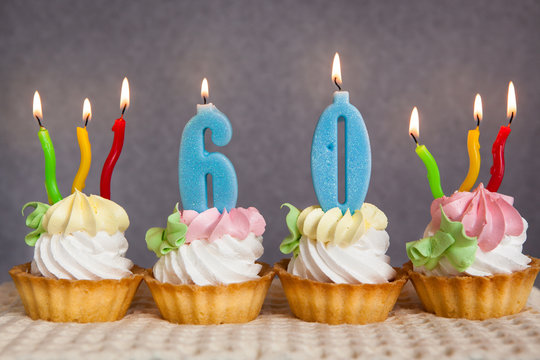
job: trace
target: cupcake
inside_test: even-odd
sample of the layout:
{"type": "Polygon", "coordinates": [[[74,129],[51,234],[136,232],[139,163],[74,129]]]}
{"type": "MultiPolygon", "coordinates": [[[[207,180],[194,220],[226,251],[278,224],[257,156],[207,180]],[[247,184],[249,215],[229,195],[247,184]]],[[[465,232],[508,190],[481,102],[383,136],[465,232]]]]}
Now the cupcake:
{"type": "Polygon", "coordinates": [[[23,211],[28,207],[34,208],[27,218],[26,225],[35,230],[25,237],[26,244],[34,247],[34,257],[31,263],[27,263],[13,267],[10,272],[28,316],[32,318],[60,322],[101,322],[118,320],[124,316],[142,279],[142,269],[136,267],[125,255],[128,244],[123,232],[129,227],[129,219],[123,208],[111,201],[96,195],[87,196],[77,190],[73,194],[51,206],[47,204],[36,202],[29,203],[24,206],[23,211]]]}
{"type": "Polygon", "coordinates": [[[255,262],[263,254],[262,237],[266,224],[264,219],[256,208],[236,208],[220,213],[217,208],[211,208],[200,213],[193,210],[178,211],[178,204],[173,213],[168,217],[166,228],[150,228],[146,235],[146,241],[149,249],[155,252],[159,259],[145,277],[154,299],[163,317],[170,322],[185,324],[204,324],[243,323],[255,319],[258,315],[274,275],[273,271],[267,264],[255,262]]]}
{"type": "Polygon", "coordinates": [[[473,192],[456,192],[450,197],[444,196],[433,201],[431,208],[432,219],[426,229],[422,239],[407,243],[406,248],[410,260],[409,271],[412,282],[426,310],[439,316],[457,318],[477,319],[481,320],[519,313],[525,305],[540,267],[540,260],[522,254],[523,243],[526,239],[527,223],[513,205],[514,199],[509,196],[487,190],[481,183],[473,192]]]}
{"type": "Polygon", "coordinates": [[[324,212],[319,206],[311,206],[301,211],[289,204],[283,204],[290,209],[285,221],[291,234],[283,240],[280,249],[284,254],[293,253],[293,258],[281,260],[275,267],[282,284],[291,309],[295,316],[306,321],[334,324],[363,324],[384,321],[393,307],[407,278],[406,272],[390,267],[390,259],[386,254],[389,244],[389,236],[385,229],[388,223],[387,218],[382,211],[372,204],[364,203],[360,210],[356,210],[353,214],[348,210],[344,213],[337,207],[324,212]]]}

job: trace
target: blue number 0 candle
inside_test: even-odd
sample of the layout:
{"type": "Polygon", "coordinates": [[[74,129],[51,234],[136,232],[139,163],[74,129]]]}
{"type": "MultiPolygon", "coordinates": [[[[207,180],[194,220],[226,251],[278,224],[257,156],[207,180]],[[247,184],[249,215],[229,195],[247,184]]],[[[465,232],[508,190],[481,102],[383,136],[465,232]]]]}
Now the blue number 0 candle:
{"type": "Polygon", "coordinates": [[[236,206],[238,190],[237,179],[233,164],[226,156],[218,152],[208,152],[204,146],[204,134],[207,129],[212,131],[211,139],[216,146],[224,146],[228,144],[232,136],[232,127],[228,118],[211,103],[206,104],[206,99],[208,95],[208,84],[204,78],[201,92],[205,105],[197,105],[197,113],[186,125],[183,131],[179,154],[179,187],[183,208],[200,212],[208,210],[207,175],[212,175],[213,202],[215,207],[222,212],[224,208],[230,210],[236,206]]]}
{"type": "Polygon", "coordinates": [[[335,54],[332,79],[341,91],[334,92],[333,103],[325,109],[319,120],[313,137],[311,153],[311,169],[313,184],[319,202],[324,212],[337,206],[344,212],[349,208],[351,212],[362,207],[368,188],[371,170],[371,155],[369,139],[365,124],[358,109],[349,103],[349,93],[341,90],[341,77],[338,53],[335,54]],[[338,199],[338,121],[345,121],[345,201],[341,204],[338,199]]]}

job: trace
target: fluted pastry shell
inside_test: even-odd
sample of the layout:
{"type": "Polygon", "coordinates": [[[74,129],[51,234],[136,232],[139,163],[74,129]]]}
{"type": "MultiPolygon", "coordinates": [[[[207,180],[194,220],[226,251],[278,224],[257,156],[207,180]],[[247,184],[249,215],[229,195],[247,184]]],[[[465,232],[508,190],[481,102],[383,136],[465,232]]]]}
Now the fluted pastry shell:
{"type": "Polygon", "coordinates": [[[161,282],[155,279],[151,269],[147,270],[145,278],[154,300],[163,318],[171,322],[181,324],[211,324],[234,323],[244,323],[254,320],[258,315],[275,274],[272,268],[267,264],[260,262],[263,266],[259,274],[260,278],[239,283],[200,286],[192,284],[176,285],[161,282]]]}
{"type": "Polygon", "coordinates": [[[134,295],[143,278],[144,269],[134,266],[131,270],[134,275],[118,280],[114,279],[92,280],[73,280],[49,278],[41,276],[37,276],[30,273],[30,262],[13,267],[9,272],[15,284],[27,315],[34,320],[38,319],[56,322],[79,322],[79,323],[116,321],[124,317],[130,305],[134,295]]]}
{"type": "Polygon", "coordinates": [[[333,324],[364,324],[384,321],[394,306],[404,285],[408,278],[407,272],[397,268],[396,278],[390,282],[378,284],[340,284],[320,282],[302,278],[286,272],[289,259],[284,259],[274,265],[276,272],[280,279],[290,307],[294,315],[305,321],[333,324]]]}
{"type": "Polygon", "coordinates": [[[428,276],[413,270],[412,262],[408,262],[404,266],[407,270],[418,295],[426,310],[439,316],[451,318],[464,318],[474,320],[481,320],[515,314],[521,311],[524,307],[534,284],[535,279],[540,269],[540,259],[532,258],[528,268],[508,274],[497,274],[489,276],[428,276]]]}

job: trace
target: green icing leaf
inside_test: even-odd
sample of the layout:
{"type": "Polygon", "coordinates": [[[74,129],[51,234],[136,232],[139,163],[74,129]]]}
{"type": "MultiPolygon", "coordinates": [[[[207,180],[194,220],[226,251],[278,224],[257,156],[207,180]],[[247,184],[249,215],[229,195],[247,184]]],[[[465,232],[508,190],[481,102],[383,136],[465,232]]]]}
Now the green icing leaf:
{"type": "Polygon", "coordinates": [[[172,246],[167,242],[166,241],[161,243],[159,249],[159,253],[158,257],[162,255],[164,255],[177,248],[176,248],[172,246]]]}
{"type": "Polygon", "coordinates": [[[478,246],[476,237],[471,237],[467,236],[462,223],[451,221],[446,215],[441,206],[441,224],[440,228],[433,236],[415,241],[406,243],[406,250],[409,258],[415,266],[424,266],[426,269],[431,270],[436,267],[442,257],[446,257],[454,268],[460,272],[464,271],[474,262],[476,253],[478,246]]]}
{"type": "Polygon", "coordinates": [[[41,234],[45,232],[45,230],[42,225],[42,221],[43,217],[51,205],[39,202],[29,202],[24,205],[22,209],[22,214],[24,217],[24,212],[27,207],[35,208],[27,217],[26,220],[26,226],[36,230],[31,232],[25,236],[25,240],[26,244],[30,246],[34,246],[41,234]]]}
{"type": "Polygon", "coordinates": [[[147,248],[152,251],[155,252],[158,257],[160,256],[160,247],[162,242],[165,229],[157,227],[152,227],[154,228],[151,228],[147,231],[145,236],[145,240],[147,244],[147,248]]]}
{"type": "Polygon", "coordinates": [[[453,222],[448,219],[441,207],[442,216],[441,221],[441,230],[450,233],[456,242],[446,251],[446,256],[450,262],[458,271],[463,272],[470,266],[473,264],[478,246],[476,237],[470,237],[466,235],[463,224],[460,222],[453,222]]]}
{"type": "Polygon", "coordinates": [[[168,217],[167,222],[167,227],[165,231],[165,238],[169,244],[173,247],[177,248],[185,243],[185,236],[187,232],[188,226],[185,224],[180,222],[180,212],[176,211],[168,217]]]}
{"type": "Polygon", "coordinates": [[[155,253],[159,257],[177,249],[185,243],[185,236],[187,232],[188,226],[181,222],[180,214],[178,210],[178,204],[176,204],[174,212],[167,218],[167,227],[165,228],[155,227],[151,228],[146,232],[145,239],[147,244],[147,248],[155,253]]]}
{"type": "Polygon", "coordinates": [[[300,212],[297,208],[292,205],[288,203],[283,203],[281,207],[285,206],[289,208],[289,212],[286,217],[286,223],[290,233],[282,242],[280,245],[280,251],[285,254],[293,252],[294,256],[298,256],[299,246],[299,241],[301,237],[300,231],[297,226],[297,220],[300,214],[300,212]]]}

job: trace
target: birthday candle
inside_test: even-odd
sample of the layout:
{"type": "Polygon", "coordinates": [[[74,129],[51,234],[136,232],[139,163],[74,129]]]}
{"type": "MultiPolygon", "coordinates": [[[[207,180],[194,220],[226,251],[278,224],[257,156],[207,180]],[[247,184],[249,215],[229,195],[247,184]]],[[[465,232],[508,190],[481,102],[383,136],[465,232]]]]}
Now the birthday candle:
{"type": "Polygon", "coordinates": [[[82,116],[84,123],[85,121],[84,127],[77,127],[77,137],[81,155],[80,165],[73,182],[71,191],[72,193],[76,190],[82,191],[85,187],[85,181],[89,172],[91,164],[91,147],[88,135],[87,127],[88,123],[92,116],[91,110],[91,106],[88,98],[85,98],[83,106],[83,112],[82,116]]]}
{"type": "Polygon", "coordinates": [[[130,101],[129,92],[129,84],[127,78],[124,78],[122,85],[120,105],[121,115],[115,122],[112,128],[114,135],[112,147],[102,169],[100,184],[100,195],[105,198],[110,199],[110,193],[111,179],[114,168],[123,148],[125,129],[126,122],[123,117],[126,110],[129,106],[130,101]]]}
{"type": "Polygon", "coordinates": [[[409,133],[415,142],[416,143],[416,147],[415,151],[423,162],[426,168],[428,181],[433,197],[436,199],[444,196],[441,186],[440,175],[437,163],[425,145],[419,145],[418,141],[419,137],[419,119],[417,107],[414,107],[410,119],[409,133]]]}
{"type": "Polygon", "coordinates": [[[38,132],[38,137],[43,149],[45,164],[45,185],[48,198],[50,204],[53,204],[63,199],[58,187],[56,177],[56,160],[54,147],[48,131],[42,124],[42,111],[41,100],[38,92],[36,91],[34,95],[33,104],[33,114],[38,122],[40,129],[38,132]]]}
{"type": "Polygon", "coordinates": [[[465,179],[459,188],[459,191],[470,191],[474,185],[478,177],[481,163],[479,137],[480,135],[479,126],[482,119],[482,104],[480,95],[477,93],[474,104],[474,118],[476,119],[477,125],[475,129],[469,130],[468,134],[467,145],[469,157],[469,169],[465,179]]]}
{"type": "Polygon", "coordinates": [[[324,212],[337,206],[344,214],[348,208],[352,212],[361,208],[365,198],[369,184],[371,171],[371,153],[368,133],[362,117],[358,109],[349,102],[349,92],[341,90],[341,70],[338,53],[335,53],[332,75],[332,80],[338,89],[333,96],[333,103],[324,110],[318,122],[313,136],[311,154],[311,166],[312,180],[318,201],[324,212]],[[344,121],[345,127],[345,200],[342,204],[338,200],[338,121],[344,121]]]}
{"type": "Polygon", "coordinates": [[[226,156],[218,152],[208,152],[204,145],[204,137],[205,131],[210,130],[212,134],[211,138],[213,143],[218,146],[224,146],[228,144],[232,136],[232,127],[228,118],[211,103],[206,103],[209,95],[207,78],[202,81],[201,94],[204,104],[197,105],[197,113],[186,125],[183,131],[179,153],[179,187],[183,208],[202,212],[208,209],[207,176],[212,175],[213,204],[219,211],[230,210],[236,206],[238,191],[237,179],[233,164],[226,156]]]}
{"type": "Polygon", "coordinates": [[[508,125],[501,126],[500,130],[493,144],[492,148],[493,164],[490,170],[492,176],[486,188],[488,190],[492,192],[497,192],[503,180],[505,169],[505,160],[504,156],[505,144],[511,131],[510,126],[517,113],[516,97],[513,82],[510,82],[508,87],[507,110],[507,116],[509,119],[508,125]]]}

